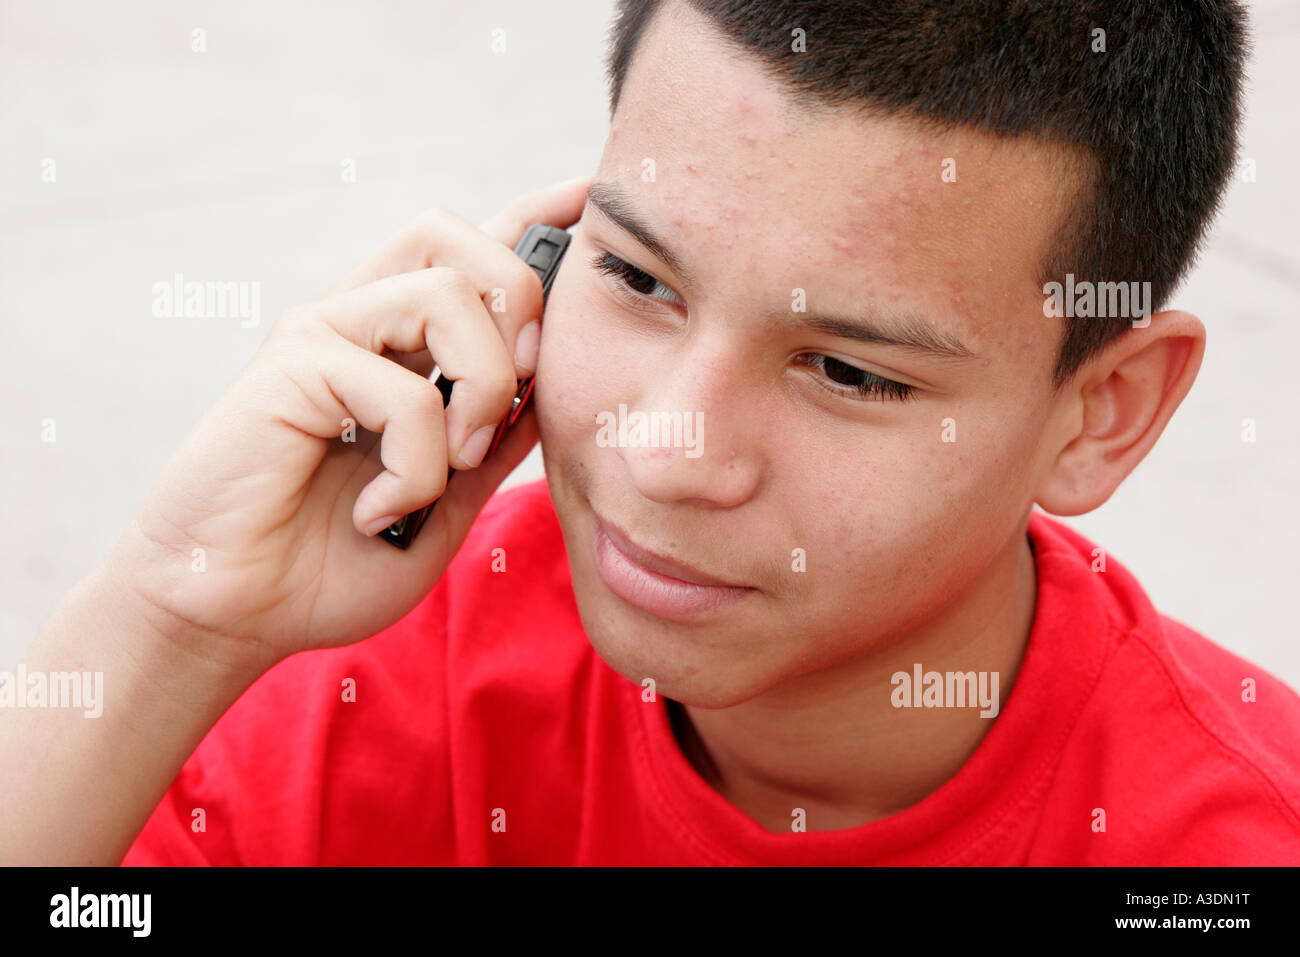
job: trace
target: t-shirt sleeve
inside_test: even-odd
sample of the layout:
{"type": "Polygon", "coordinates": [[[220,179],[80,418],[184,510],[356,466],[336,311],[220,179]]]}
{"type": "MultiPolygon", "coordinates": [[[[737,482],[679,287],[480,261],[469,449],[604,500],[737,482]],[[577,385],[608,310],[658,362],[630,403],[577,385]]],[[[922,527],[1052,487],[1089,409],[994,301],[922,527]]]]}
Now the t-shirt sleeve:
{"type": "Polygon", "coordinates": [[[451,862],[455,856],[448,757],[444,598],[437,587],[412,612],[384,632],[345,648],[304,652],[284,660],[254,682],[211,729],[177,775],[122,860],[122,865],[347,865],[451,862]]]}

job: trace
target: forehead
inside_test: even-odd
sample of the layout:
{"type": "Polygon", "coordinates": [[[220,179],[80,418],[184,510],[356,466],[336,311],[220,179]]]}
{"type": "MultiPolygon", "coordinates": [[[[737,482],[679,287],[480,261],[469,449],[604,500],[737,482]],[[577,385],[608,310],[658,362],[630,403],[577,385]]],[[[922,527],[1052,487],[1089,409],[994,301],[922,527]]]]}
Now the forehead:
{"type": "Polygon", "coordinates": [[[965,128],[943,130],[904,118],[807,105],[791,95],[754,60],[717,34],[705,18],[681,3],[669,3],[649,27],[628,70],[597,178],[618,183],[667,244],[689,264],[704,294],[753,297],[757,288],[789,298],[791,288],[802,287],[823,308],[850,312],[867,301],[921,311],[980,351],[1012,344],[1020,352],[1053,352],[1059,329],[1045,336],[1039,268],[1079,183],[1063,150],[1033,140],[1006,140],[965,128]]]}

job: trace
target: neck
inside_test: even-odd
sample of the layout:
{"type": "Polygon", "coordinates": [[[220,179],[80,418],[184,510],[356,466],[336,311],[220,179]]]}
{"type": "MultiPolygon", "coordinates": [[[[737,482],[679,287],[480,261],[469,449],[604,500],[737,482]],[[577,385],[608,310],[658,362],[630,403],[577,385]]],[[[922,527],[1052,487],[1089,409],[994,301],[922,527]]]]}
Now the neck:
{"type": "MultiPolygon", "coordinates": [[[[981,707],[894,707],[891,678],[897,671],[911,676],[918,661],[926,672],[997,672],[998,714],[1012,688],[1032,628],[1036,598],[1036,564],[1025,530],[1028,518],[981,579],[947,607],[942,615],[882,649],[830,669],[799,677],[731,708],[709,710],[668,702],[674,733],[685,757],[706,782],[731,803],[771,832],[790,832],[795,807],[805,809],[807,830],[830,830],[860,826],[911,807],[950,779],[972,754],[997,717],[980,717],[981,707]]],[[[919,704],[922,688],[914,689],[919,704]]]]}

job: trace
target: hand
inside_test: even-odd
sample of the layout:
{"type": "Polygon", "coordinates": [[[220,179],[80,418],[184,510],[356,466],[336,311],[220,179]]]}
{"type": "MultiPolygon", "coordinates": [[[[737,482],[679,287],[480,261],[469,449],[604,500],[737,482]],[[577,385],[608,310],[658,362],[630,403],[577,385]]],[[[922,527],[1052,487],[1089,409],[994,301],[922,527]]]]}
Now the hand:
{"type": "Polygon", "coordinates": [[[538,440],[532,409],[523,414],[488,461],[476,467],[493,429],[509,409],[518,379],[534,372],[543,301],[540,279],[512,250],[528,224],[542,222],[567,229],[580,215],[591,179],[585,177],[526,194],[480,228],[443,209],[417,217],[369,260],[320,298],[290,310],[279,319],[254,357],[183,440],[101,569],[111,582],[142,599],[158,627],[204,655],[266,668],[295,651],[353,643],[384,629],[414,607],[442,575],[487,499],[538,440]],[[373,533],[436,499],[438,504],[408,551],[401,551],[373,533]],[[457,383],[448,407],[427,377],[435,361],[457,383]],[[466,471],[448,485],[448,464],[466,471]],[[505,311],[491,311],[485,303],[498,302],[503,289],[505,311]]]}

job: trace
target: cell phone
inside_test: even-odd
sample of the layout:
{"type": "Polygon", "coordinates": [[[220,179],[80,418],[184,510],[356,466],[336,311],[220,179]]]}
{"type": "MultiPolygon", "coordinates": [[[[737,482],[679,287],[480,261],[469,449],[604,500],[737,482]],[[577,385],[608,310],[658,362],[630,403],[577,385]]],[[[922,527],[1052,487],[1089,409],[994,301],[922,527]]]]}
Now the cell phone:
{"type": "MultiPolygon", "coordinates": [[[[567,230],[543,224],[533,224],[527,228],[514,250],[537,273],[542,283],[544,303],[572,236],[567,230]]],[[[408,549],[436,504],[436,500],[428,505],[399,519],[376,535],[400,549],[408,549]]],[[[517,380],[517,390],[510,410],[496,427],[483,462],[491,456],[508,430],[519,418],[531,397],[534,377],[517,380]]],[[[429,377],[442,394],[444,409],[451,400],[454,380],[447,379],[436,364],[429,377]]],[[[448,483],[457,470],[448,468],[448,483]]]]}

